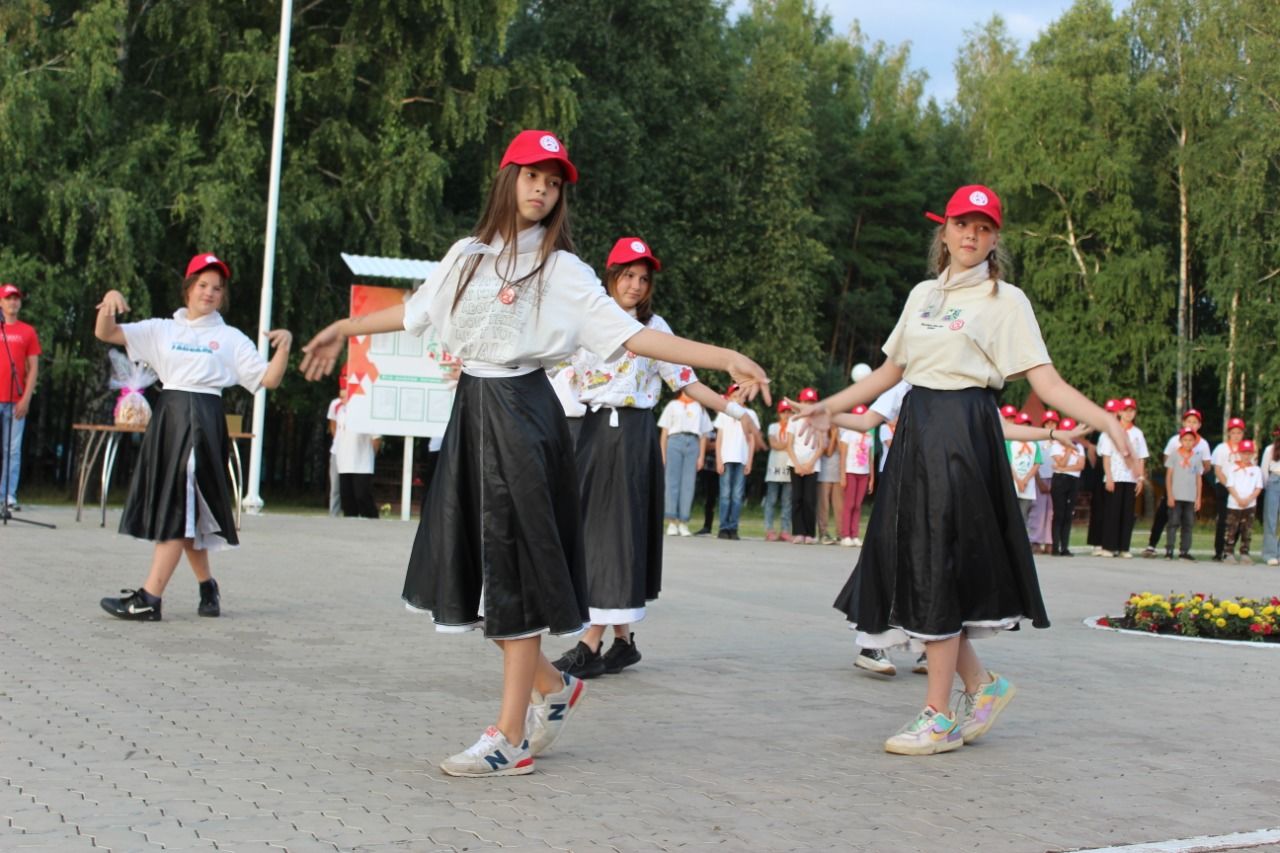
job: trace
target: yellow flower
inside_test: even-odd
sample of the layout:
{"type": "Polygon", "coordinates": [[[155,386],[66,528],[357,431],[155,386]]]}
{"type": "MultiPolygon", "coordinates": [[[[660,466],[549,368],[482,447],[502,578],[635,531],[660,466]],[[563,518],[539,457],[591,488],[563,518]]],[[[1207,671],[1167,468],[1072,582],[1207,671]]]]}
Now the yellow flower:
{"type": "Polygon", "coordinates": [[[1194,619],[1194,617],[1199,617],[1201,612],[1199,609],[1194,609],[1191,611],[1191,615],[1194,619]]]}
{"type": "Polygon", "coordinates": [[[1241,607],[1233,601],[1229,601],[1224,606],[1227,613],[1234,616],[1240,613],[1241,607]]]}
{"type": "Polygon", "coordinates": [[[1218,618],[1215,620],[1215,624],[1218,628],[1222,628],[1226,626],[1226,620],[1223,618],[1218,618]]]}
{"type": "Polygon", "coordinates": [[[1222,616],[1224,610],[1220,607],[1213,607],[1210,614],[1214,617],[1218,617],[1222,616]]]}
{"type": "Polygon", "coordinates": [[[1276,611],[1276,607],[1269,605],[1263,608],[1262,613],[1265,616],[1272,616],[1276,611]]]}
{"type": "Polygon", "coordinates": [[[1247,619],[1252,617],[1254,613],[1253,609],[1249,607],[1244,607],[1239,609],[1238,614],[1241,618],[1247,619]]]}

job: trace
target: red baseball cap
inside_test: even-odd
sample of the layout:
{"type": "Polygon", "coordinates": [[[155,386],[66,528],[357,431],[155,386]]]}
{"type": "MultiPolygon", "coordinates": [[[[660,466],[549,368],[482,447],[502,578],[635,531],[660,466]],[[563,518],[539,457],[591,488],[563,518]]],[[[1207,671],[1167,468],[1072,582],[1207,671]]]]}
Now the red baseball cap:
{"type": "Polygon", "coordinates": [[[652,254],[651,249],[646,242],[637,237],[624,237],[617,240],[609,254],[607,261],[607,266],[624,265],[640,260],[648,260],[655,271],[661,271],[661,264],[658,258],[652,254]]]}
{"type": "Polygon", "coordinates": [[[228,265],[212,253],[201,253],[192,257],[187,266],[186,277],[190,277],[210,267],[217,267],[225,279],[230,279],[231,275],[228,265]]]}
{"type": "Polygon", "coordinates": [[[1069,417],[1067,417],[1061,420],[1060,426],[1062,430],[1070,431],[1075,429],[1078,425],[1076,421],[1069,417]]]}
{"type": "Polygon", "coordinates": [[[1021,424],[1032,424],[1032,417],[1026,412],[1018,412],[1016,416],[1016,423],[1021,424]]]}
{"type": "Polygon", "coordinates": [[[566,182],[576,183],[578,179],[578,171],[570,160],[565,146],[554,134],[543,130],[524,130],[517,134],[508,147],[500,164],[500,170],[511,164],[528,165],[555,160],[563,165],[566,182]]]}
{"type": "Polygon", "coordinates": [[[1049,422],[1061,422],[1061,417],[1055,410],[1046,410],[1042,416],[1042,425],[1049,422]]]}
{"type": "Polygon", "coordinates": [[[982,213],[993,220],[997,228],[1002,227],[1001,201],[992,189],[982,185],[967,185],[957,189],[948,202],[945,211],[945,216],[939,216],[931,212],[926,212],[926,217],[938,223],[945,223],[946,219],[952,218],[975,212],[982,213]]]}
{"type": "Polygon", "coordinates": [[[819,399],[817,391],[811,387],[806,387],[801,390],[798,395],[798,401],[804,403],[810,403],[815,402],[819,399]]]}
{"type": "Polygon", "coordinates": [[[1190,435],[1198,437],[1198,432],[1194,429],[1188,427],[1184,427],[1179,430],[1179,437],[1190,435]]]}
{"type": "Polygon", "coordinates": [[[1000,413],[1002,418],[1014,418],[1017,416],[1018,412],[1017,408],[1011,405],[1005,405],[1000,408],[1000,413]]]}
{"type": "Polygon", "coordinates": [[[23,294],[17,286],[10,283],[6,283],[0,286],[0,299],[16,296],[20,298],[24,298],[23,294]]]}
{"type": "Polygon", "coordinates": [[[1227,423],[1227,430],[1238,429],[1244,430],[1246,427],[1245,421],[1239,417],[1229,419],[1227,423]]]}
{"type": "Polygon", "coordinates": [[[1184,412],[1182,416],[1182,421],[1189,417],[1195,417],[1203,422],[1203,417],[1200,411],[1194,408],[1190,408],[1184,412]]]}
{"type": "Polygon", "coordinates": [[[1115,399],[1108,399],[1104,406],[1106,412],[1113,413],[1119,410],[1119,401],[1115,399]]]}
{"type": "Polygon", "coordinates": [[[1137,403],[1135,399],[1130,397],[1120,399],[1117,405],[1118,410],[1130,409],[1131,408],[1136,410],[1137,406],[1137,403]]]}
{"type": "Polygon", "coordinates": [[[858,415],[866,413],[868,410],[867,406],[863,404],[858,404],[851,410],[853,414],[858,415]]]}
{"type": "Polygon", "coordinates": [[[1243,439],[1238,446],[1238,452],[1253,452],[1255,449],[1255,445],[1253,441],[1248,439],[1243,439]]]}
{"type": "Polygon", "coordinates": [[[780,414],[784,412],[789,412],[794,410],[788,401],[784,399],[777,404],[777,412],[780,414]]]}

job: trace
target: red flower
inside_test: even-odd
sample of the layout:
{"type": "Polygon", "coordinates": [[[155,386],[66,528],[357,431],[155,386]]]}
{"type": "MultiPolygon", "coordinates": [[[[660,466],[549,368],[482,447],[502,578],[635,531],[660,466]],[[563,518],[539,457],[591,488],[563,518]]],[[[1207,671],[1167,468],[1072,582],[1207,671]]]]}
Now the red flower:
{"type": "Polygon", "coordinates": [[[1250,630],[1255,633],[1266,633],[1266,626],[1260,623],[1255,623],[1250,626],[1250,630]]]}
{"type": "Polygon", "coordinates": [[[1101,627],[1112,627],[1108,617],[1103,616],[1098,619],[1096,624],[1101,627]]]}

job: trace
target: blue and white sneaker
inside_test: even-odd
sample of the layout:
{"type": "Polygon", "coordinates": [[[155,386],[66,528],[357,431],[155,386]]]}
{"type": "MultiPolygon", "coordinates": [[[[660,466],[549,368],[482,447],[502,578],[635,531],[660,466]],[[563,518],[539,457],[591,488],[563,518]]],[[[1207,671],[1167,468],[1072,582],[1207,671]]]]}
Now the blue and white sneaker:
{"type": "Polygon", "coordinates": [[[556,693],[544,696],[535,690],[532,695],[526,726],[526,732],[529,738],[531,754],[535,756],[542,754],[556,742],[569,718],[584,695],[586,686],[585,681],[563,672],[564,688],[556,693]]]}
{"type": "Polygon", "coordinates": [[[473,746],[445,760],[440,766],[445,773],[453,776],[470,777],[524,775],[534,772],[534,759],[529,750],[529,742],[526,737],[518,746],[508,742],[504,734],[494,726],[490,726],[473,746]]]}

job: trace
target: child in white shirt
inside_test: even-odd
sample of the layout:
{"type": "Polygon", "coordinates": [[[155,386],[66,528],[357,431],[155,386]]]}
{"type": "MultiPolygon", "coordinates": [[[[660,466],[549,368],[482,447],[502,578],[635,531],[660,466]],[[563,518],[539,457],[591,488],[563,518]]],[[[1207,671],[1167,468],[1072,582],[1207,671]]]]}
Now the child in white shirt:
{"type": "Polygon", "coordinates": [[[1235,553],[1236,543],[1240,541],[1240,562],[1253,563],[1249,553],[1256,502],[1263,489],[1263,478],[1261,469],[1256,463],[1256,449],[1253,441],[1246,439],[1240,442],[1236,451],[1232,456],[1232,468],[1227,474],[1228,503],[1224,561],[1233,563],[1237,561],[1235,553]]]}
{"type": "Polygon", "coordinates": [[[1119,420],[1126,433],[1133,452],[1131,464],[1127,464],[1123,456],[1116,451],[1116,447],[1109,434],[1104,432],[1098,443],[1098,454],[1103,459],[1106,495],[1103,506],[1102,552],[1098,556],[1116,556],[1132,558],[1130,547],[1135,518],[1135,498],[1142,493],[1145,470],[1145,461],[1149,454],[1143,433],[1136,425],[1136,400],[1126,397],[1119,401],[1119,420]]]}

